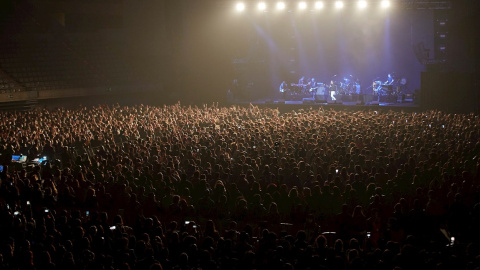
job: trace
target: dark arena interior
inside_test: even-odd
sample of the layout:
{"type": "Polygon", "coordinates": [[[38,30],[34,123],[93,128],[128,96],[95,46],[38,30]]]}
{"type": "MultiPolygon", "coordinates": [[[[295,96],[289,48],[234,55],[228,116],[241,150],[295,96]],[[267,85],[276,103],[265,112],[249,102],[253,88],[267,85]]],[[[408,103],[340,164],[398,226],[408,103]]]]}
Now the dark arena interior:
{"type": "Polygon", "coordinates": [[[468,0],[278,0],[0,0],[0,269],[69,269],[73,270],[114,269],[256,269],[407,270],[480,269],[480,42],[480,1],[468,0]]]}

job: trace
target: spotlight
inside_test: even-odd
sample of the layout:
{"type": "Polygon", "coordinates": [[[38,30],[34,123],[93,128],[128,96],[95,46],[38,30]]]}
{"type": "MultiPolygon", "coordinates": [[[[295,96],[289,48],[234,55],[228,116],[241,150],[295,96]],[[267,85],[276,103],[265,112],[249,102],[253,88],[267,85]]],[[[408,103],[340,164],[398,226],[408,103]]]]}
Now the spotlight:
{"type": "Polygon", "coordinates": [[[319,10],[322,9],[323,9],[324,5],[324,3],[319,1],[317,2],[315,2],[315,9],[319,10]]]}
{"type": "Polygon", "coordinates": [[[383,8],[387,8],[390,7],[390,1],[386,0],[383,0],[381,3],[381,7],[383,8]]]}
{"type": "Polygon", "coordinates": [[[299,9],[304,10],[307,8],[307,3],[305,2],[299,2],[298,7],[299,5],[299,9]]]}
{"type": "Polygon", "coordinates": [[[259,2],[257,6],[260,11],[262,11],[266,10],[266,6],[267,7],[265,2],[259,2]]]}
{"type": "Polygon", "coordinates": [[[336,1],[335,3],[335,7],[338,9],[340,9],[344,7],[344,3],[341,1],[336,1]]]}
{"type": "Polygon", "coordinates": [[[242,2],[240,2],[236,4],[235,9],[238,11],[244,11],[245,9],[245,4],[242,2]]]}
{"type": "Polygon", "coordinates": [[[284,10],[286,6],[284,2],[277,2],[276,7],[278,10],[284,10]]]}
{"type": "Polygon", "coordinates": [[[363,9],[367,7],[367,2],[364,0],[359,0],[357,4],[359,8],[363,9]]]}

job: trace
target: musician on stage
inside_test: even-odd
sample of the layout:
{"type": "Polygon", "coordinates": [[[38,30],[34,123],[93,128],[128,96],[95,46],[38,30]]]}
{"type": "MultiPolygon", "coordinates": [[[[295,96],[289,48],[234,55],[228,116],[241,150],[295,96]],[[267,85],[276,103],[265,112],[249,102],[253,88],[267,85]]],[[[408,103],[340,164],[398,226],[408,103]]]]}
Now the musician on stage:
{"type": "Polygon", "coordinates": [[[304,93],[306,92],[307,82],[308,84],[308,79],[305,78],[305,76],[303,76],[299,79],[297,87],[299,88],[297,93],[297,94],[304,93]]]}
{"type": "Polygon", "coordinates": [[[304,85],[305,84],[304,79],[305,81],[305,77],[303,76],[299,79],[298,84],[300,85],[304,85]]]}
{"type": "Polygon", "coordinates": [[[308,88],[309,92],[310,93],[314,95],[316,91],[316,82],[315,78],[311,78],[310,82],[308,84],[309,90],[308,88]]]}
{"type": "Polygon", "coordinates": [[[284,81],[283,81],[280,86],[279,88],[279,92],[282,93],[282,97],[285,101],[286,97],[286,93],[288,88],[288,84],[284,81]]]}
{"type": "Polygon", "coordinates": [[[389,73],[387,76],[387,81],[385,81],[384,85],[392,85],[394,81],[394,80],[393,76],[389,73]]]}

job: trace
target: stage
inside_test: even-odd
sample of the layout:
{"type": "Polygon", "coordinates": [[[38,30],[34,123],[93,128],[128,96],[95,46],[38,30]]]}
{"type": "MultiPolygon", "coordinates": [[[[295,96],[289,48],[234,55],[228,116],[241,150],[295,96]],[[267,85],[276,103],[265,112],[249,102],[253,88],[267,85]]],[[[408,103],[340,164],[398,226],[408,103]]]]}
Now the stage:
{"type": "Polygon", "coordinates": [[[412,95],[402,96],[389,96],[363,95],[348,96],[338,97],[337,100],[332,100],[328,98],[320,98],[309,95],[298,95],[292,96],[290,95],[285,97],[285,99],[277,96],[253,100],[233,100],[229,103],[233,105],[246,106],[252,104],[259,107],[264,107],[277,108],[282,112],[286,112],[294,110],[314,108],[318,108],[340,110],[351,110],[355,111],[360,110],[387,110],[398,111],[415,112],[421,110],[420,104],[412,95]]]}

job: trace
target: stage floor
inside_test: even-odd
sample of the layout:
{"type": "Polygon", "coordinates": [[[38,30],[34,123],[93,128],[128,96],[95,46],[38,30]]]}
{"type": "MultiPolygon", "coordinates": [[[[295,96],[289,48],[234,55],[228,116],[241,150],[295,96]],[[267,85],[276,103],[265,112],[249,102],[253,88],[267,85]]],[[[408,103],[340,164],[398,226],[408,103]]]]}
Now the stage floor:
{"type": "Polygon", "coordinates": [[[301,108],[305,109],[306,108],[322,107],[325,109],[333,108],[331,109],[342,110],[344,109],[349,110],[382,110],[405,111],[411,111],[413,112],[421,110],[420,105],[416,102],[410,99],[403,100],[395,98],[391,98],[381,97],[379,100],[378,97],[370,97],[366,99],[344,98],[345,101],[336,100],[334,101],[319,100],[311,97],[288,97],[284,100],[277,97],[252,100],[236,100],[230,103],[242,106],[252,104],[261,107],[268,107],[277,108],[283,111],[297,110],[301,108]]]}

